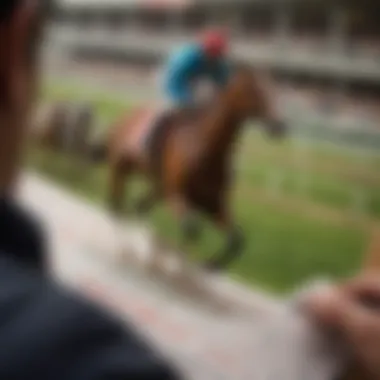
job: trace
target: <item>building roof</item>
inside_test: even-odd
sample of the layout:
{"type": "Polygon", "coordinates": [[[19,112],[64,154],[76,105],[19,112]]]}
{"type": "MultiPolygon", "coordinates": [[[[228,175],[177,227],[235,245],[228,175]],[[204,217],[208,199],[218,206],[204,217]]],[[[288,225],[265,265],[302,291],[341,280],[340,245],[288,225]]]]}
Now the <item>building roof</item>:
{"type": "Polygon", "coordinates": [[[316,3],[334,3],[341,0],[57,0],[57,5],[63,8],[74,10],[77,9],[89,8],[96,9],[105,9],[110,10],[114,8],[140,8],[155,9],[159,8],[164,9],[180,9],[187,8],[191,6],[198,7],[237,6],[238,5],[257,3],[262,3],[271,6],[278,4],[282,4],[301,3],[305,4],[316,3]]]}
{"type": "Polygon", "coordinates": [[[58,4],[60,7],[73,9],[78,8],[100,8],[127,7],[131,6],[135,7],[137,6],[141,7],[154,8],[162,8],[185,7],[191,4],[191,0],[59,0],[58,4]]]}

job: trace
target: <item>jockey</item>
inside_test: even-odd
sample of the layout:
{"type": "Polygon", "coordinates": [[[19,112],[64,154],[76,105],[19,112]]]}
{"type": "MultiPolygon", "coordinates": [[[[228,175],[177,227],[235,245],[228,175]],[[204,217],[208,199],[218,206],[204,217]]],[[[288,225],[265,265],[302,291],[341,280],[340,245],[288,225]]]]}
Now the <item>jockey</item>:
{"type": "Polygon", "coordinates": [[[226,61],[226,57],[228,46],[228,42],[226,37],[223,32],[215,30],[210,30],[203,34],[197,43],[191,43],[181,47],[170,55],[164,75],[164,91],[169,104],[175,107],[186,108],[195,104],[196,99],[194,99],[193,86],[198,80],[209,80],[218,87],[222,87],[227,82],[228,76],[228,69],[226,61]]]}
{"type": "Polygon", "coordinates": [[[169,108],[163,112],[156,123],[156,127],[150,137],[150,141],[154,140],[154,136],[160,135],[161,128],[165,126],[174,112],[180,110],[186,110],[194,106],[196,102],[193,85],[200,80],[208,79],[218,88],[223,87],[227,82],[229,75],[229,71],[226,58],[228,47],[228,39],[222,31],[214,30],[210,30],[201,35],[198,41],[182,46],[178,49],[174,50],[167,61],[164,72],[163,89],[169,108]]]}

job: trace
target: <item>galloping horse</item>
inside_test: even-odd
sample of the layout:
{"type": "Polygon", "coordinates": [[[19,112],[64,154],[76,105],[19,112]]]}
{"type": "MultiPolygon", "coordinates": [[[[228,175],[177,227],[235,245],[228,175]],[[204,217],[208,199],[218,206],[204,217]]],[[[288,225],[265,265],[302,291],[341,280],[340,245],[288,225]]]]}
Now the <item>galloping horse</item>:
{"type": "Polygon", "coordinates": [[[110,205],[113,212],[117,213],[121,211],[126,179],[132,174],[138,172],[147,176],[151,181],[152,187],[147,197],[143,198],[139,204],[140,211],[147,211],[159,198],[164,198],[169,204],[180,221],[185,243],[197,237],[197,230],[192,217],[195,211],[203,214],[214,222],[216,226],[227,234],[227,241],[223,252],[206,263],[206,268],[217,270],[226,266],[242,252],[244,245],[243,236],[232,220],[229,208],[229,193],[231,182],[231,158],[237,137],[245,121],[251,118],[258,118],[264,121],[271,135],[277,137],[284,136],[285,125],[275,116],[266,92],[257,74],[247,67],[241,66],[236,71],[227,87],[216,96],[207,106],[192,113],[180,112],[173,116],[163,132],[154,137],[153,149],[141,148],[141,142],[155,129],[148,127],[153,117],[146,120],[145,112],[136,112],[123,119],[112,128],[106,144],[110,169],[110,205]]]}
{"type": "Polygon", "coordinates": [[[37,110],[36,116],[34,122],[33,128],[31,130],[32,136],[32,140],[39,145],[51,150],[61,152],[68,153],[79,159],[84,158],[88,152],[89,135],[93,124],[94,115],[91,105],[84,103],[73,104],[68,102],[58,102],[52,104],[46,105],[37,110]]]}

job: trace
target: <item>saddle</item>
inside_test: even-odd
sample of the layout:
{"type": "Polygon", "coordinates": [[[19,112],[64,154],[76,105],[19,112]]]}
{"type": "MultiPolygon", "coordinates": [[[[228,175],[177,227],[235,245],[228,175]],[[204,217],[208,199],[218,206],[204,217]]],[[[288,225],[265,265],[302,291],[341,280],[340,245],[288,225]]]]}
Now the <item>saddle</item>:
{"type": "Polygon", "coordinates": [[[158,115],[146,137],[145,149],[147,153],[148,160],[148,164],[153,176],[157,180],[162,177],[162,162],[166,138],[168,137],[174,128],[180,128],[189,124],[189,120],[193,124],[196,119],[201,115],[201,108],[182,108],[180,109],[172,109],[164,111],[158,115]]]}

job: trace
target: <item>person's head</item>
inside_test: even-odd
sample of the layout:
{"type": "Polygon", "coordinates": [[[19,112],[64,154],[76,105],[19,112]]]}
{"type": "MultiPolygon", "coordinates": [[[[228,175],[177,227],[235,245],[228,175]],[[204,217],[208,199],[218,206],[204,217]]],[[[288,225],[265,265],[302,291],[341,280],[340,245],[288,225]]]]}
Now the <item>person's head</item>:
{"type": "Polygon", "coordinates": [[[10,192],[18,171],[20,154],[24,135],[28,125],[29,113],[34,100],[37,80],[37,67],[38,49],[43,16],[48,5],[46,0],[0,0],[0,7],[0,197],[10,192]]]}
{"type": "Polygon", "coordinates": [[[200,44],[207,57],[210,59],[217,59],[222,57],[227,54],[228,46],[228,37],[224,31],[217,29],[211,29],[204,32],[200,37],[200,44]]]}

